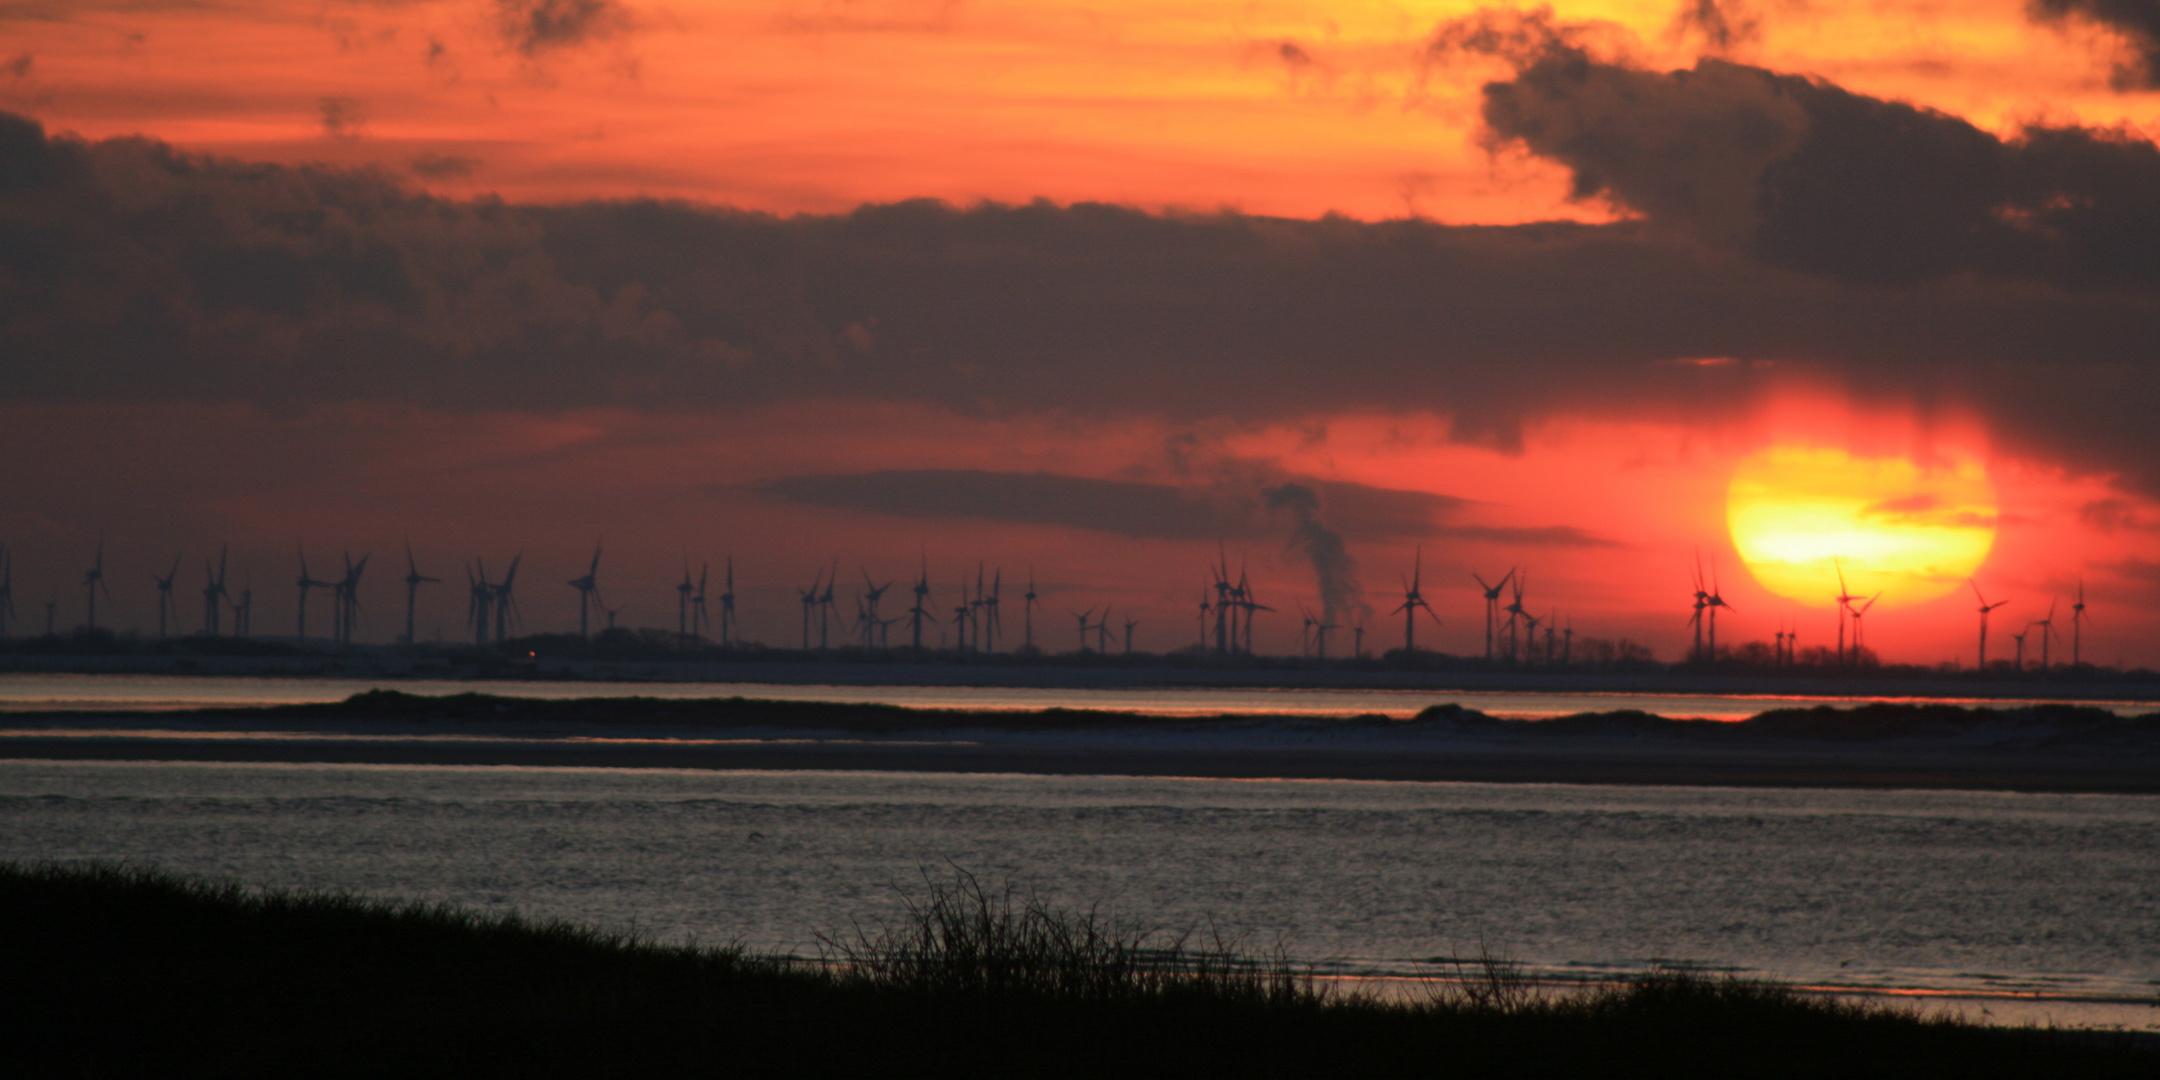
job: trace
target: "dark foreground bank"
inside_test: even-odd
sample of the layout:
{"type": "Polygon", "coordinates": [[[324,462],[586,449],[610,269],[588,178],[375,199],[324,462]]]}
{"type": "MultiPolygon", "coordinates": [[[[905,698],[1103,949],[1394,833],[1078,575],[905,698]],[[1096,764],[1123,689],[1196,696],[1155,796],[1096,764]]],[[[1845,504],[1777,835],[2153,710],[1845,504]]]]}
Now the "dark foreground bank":
{"type": "Polygon", "coordinates": [[[0,758],[792,770],[853,770],[1194,777],[1993,790],[2160,794],[2160,713],[2127,718],[2099,708],[2059,705],[1996,709],[1910,703],[1777,710],[1740,722],[1670,719],[1631,711],[1532,721],[1499,719],[1452,705],[1430,708],[1416,718],[1255,716],[1167,717],[1090,710],[972,711],[798,701],[626,698],[544,699],[463,695],[429,697],[377,690],[332,703],[186,712],[9,714],[0,736],[0,758]]]}
{"type": "Polygon", "coordinates": [[[744,1075],[1141,1076],[1560,1075],[2013,1077],[2154,1075],[2160,1056],[2130,1036],[1984,1028],[1810,997],[1772,987],[1661,974],[1593,997],[1545,998],[1509,979],[1504,967],[1471,967],[1467,986],[1430,1001],[1397,1005],[1326,992],[1280,965],[1214,948],[1196,950],[1089,915],[1046,910],[961,880],[918,896],[912,922],[835,943],[842,968],[794,966],[732,950],[665,947],[566,925],[195,882],[135,870],[0,866],[0,949],[12,1073],[25,1076],[744,1075]]]}

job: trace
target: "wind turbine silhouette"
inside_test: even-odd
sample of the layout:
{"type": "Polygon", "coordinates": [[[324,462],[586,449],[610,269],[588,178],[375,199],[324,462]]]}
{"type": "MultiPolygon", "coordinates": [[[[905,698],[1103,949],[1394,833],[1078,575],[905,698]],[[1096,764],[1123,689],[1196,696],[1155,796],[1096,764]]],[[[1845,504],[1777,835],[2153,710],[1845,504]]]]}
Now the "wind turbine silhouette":
{"type": "MultiPolygon", "coordinates": [[[[819,587],[823,582],[824,570],[821,566],[809,589],[797,589],[802,608],[802,647],[805,652],[810,651],[810,624],[811,612],[819,603],[819,587]]],[[[688,581],[686,568],[684,587],[687,598],[688,581]]]]}
{"type": "Polygon", "coordinates": [[[1693,571],[1693,608],[1688,624],[1693,632],[1693,644],[1690,657],[1692,661],[1700,662],[1704,657],[1703,644],[1705,611],[1710,608],[1710,593],[1704,589],[1700,556],[1698,551],[1693,571]]]}
{"type": "Polygon", "coordinates": [[[1979,670],[1984,673],[1986,669],[1986,650],[1989,616],[1992,611],[2008,603],[2007,600],[1990,604],[1978,588],[1976,581],[1967,579],[1981,606],[1978,608],[1979,622],[1978,652],[1979,670]]]}
{"type": "Polygon", "coordinates": [[[1128,618],[1123,621],[1124,635],[1124,654],[1129,657],[1133,654],[1133,639],[1134,631],[1140,621],[1136,619],[1128,618]]]}
{"type": "Polygon", "coordinates": [[[304,641],[306,637],[306,616],[308,591],[313,588],[333,588],[335,583],[314,579],[309,574],[305,557],[304,546],[296,543],[300,565],[300,576],[297,582],[298,598],[296,636],[304,641]]]}
{"type": "Polygon", "coordinates": [[[691,599],[691,639],[693,643],[703,642],[703,633],[711,626],[707,604],[707,588],[709,577],[709,563],[701,562],[696,590],[691,599]]]}
{"type": "Polygon", "coordinates": [[[1502,592],[1514,576],[1516,569],[1512,568],[1496,583],[1489,584],[1473,571],[1473,576],[1483,591],[1486,617],[1485,638],[1485,658],[1489,664],[1495,657],[1496,636],[1501,608],[1500,599],[1502,592]]]}
{"type": "MultiPolygon", "coordinates": [[[[346,554],[346,572],[344,578],[333,586],[336,614],[336,642],[341,645],[351,645],[355,633],[359,608],[358,584],[372,556],[369,552],[356,563],[346,554]]],[[[222,591],[223,574],[221,569],[219,586],[222,591]]],[[[516,562],[513,561],[511,573],[515,572],[516,562]]]]}
{"type": "Polygon", "coordinates": [[[102,567],[103,555],[103,535],[100,531],[93,567],[86,573],[83,583],[88,595],[87,611],[87,628],[93,631],[97,628],[96,619],[96,608],[97,596],[102,589],[108,600],[112,599],[109,588],[105,580],[102,567]]]}
{"type": "Polygon", "coordinates": [[[1422,608],[1436,626],[1443,625],[1421,594],[1422,550],[1421,545],[1416,551],[1413,577],[1404,581],[1404,601],[1390,614],[1402,614],[1405,618],[1405,653],[1415,655],[1414,635],[1416,613],[1422,608]]]}
{"type": "Polygon", "coordinates": [[[728,555],[726,561],[724,591],[721,597],[721,614],[720,633],[722,648],[732,648],[735,617],[735,596],[732,566],[732,556],[728,555]]]}
{"type": "MultiPolygon", "coordinates": [[[[1024,652],[1032,654],[1034,650],[1032,631],[1032,612],[1038,601],[1033,567],[1030,567],[1027,589],[1023,597],[1024,637],[1024,652]]],[[[1203,647],[1205,635],[1203,628],[1203,647]]]]}
{"type": "Polygon", "coordinates": [[[498,644],[506,642],[511,628],[515,626],[521,629],[521,616],[516,607],[514,599],[514,582],[522,560],[522,550],[512,560],[507,569],[503,582],[490,588],[495,626],[495,639],[498,644]]]}
{"type": "Polygon", "coordinates": [[[2058,601],[2051,599],[2048,617],[2041,620],[2036,620],[2029,624],[2027,630],[2037,626],[2043,630],[2042,645],[2042,662],[2039,670],[2045,675],[2051,668],[2049,641],[2060,636],[2053,630],[2053,619],[2057,609],[2058,601]]]}
{"type": "Polygon", "coordinates": [[[1706,600],[1706,605],[1708,612],[1708,633],[1709,661],[1713,663],[1717,662],[1716,623],[1718,610],[1722,608],[1730,610],[1731,606],[1722,598],[1718,577],[1717,561],[1713,558],[1711,565],[1711,590],[1706,600]]]}
{"type": "Polygon", "coordinates": [[[1519,650],[1518,625],[1520,621],[1528,618],[1529,613],[1523,604],[1527,575],[1526,571],[1517,570],[1511,592],[1511,602],[1503,609],[1509,616],[1505,626],[1508,659],[1512,662],[1518,659],[1519,650]]]}
{"type": "Polygon", "coordinates": [[[234,637],[239,638],[251,637],[252,597],[251,578],[244,580],[239,600],[232,605],[234,618],[234,637]]]}
{"type": "Polygon", "coordinates": [[[602,553],[602,545],[597,541],[587,574],[565,583],[578,591],[580,608],[580,639],[590,641],[589,622],[592,609],[597,608],[604,610],[597,588],[597,569],[602,553]]]}
{"type": "Polygon", "coordinates": [[[1842,665],[1847,662],[1845,647],[1845,635],[1846,621],[1850,614],[1852,601],[1859,599],[1857,595],[1851,594],[1843,574],[1841,560],[1834,556],[1833,561],[1839,581],[1839,594],[1834,598],[1838,606],[1838,635],[1837,662],[1842,665]]]}
{"type": "Polygon", "coordinates": [[[2015,643],[2015,652],[2014,671],[2022,673],[2024,669],[2022,662],[2025,641],[2030,631],[2031,623],[2023,630],[2009,635],[2015,643]]]}
{"type": "Polygon", "coordinates": [[[919,579],[913,588],[913,603],[909,611],[913,651],[919,656],[922,652],[922,630],[924,621],[938,622],[930,607],[931,588],[928,581],[926,553],[922,561],[919,579]]]}
{"type": "Polygon", "coordinates": [[[2073,618],[2073,670],[2081,666],[2081,638],[2082,624],[2089,616],[2085,615],[2087,607],[2084,598],[2084,587],[2081,575],[2078,586],[2077,599],[2072,608],[2073,618]]]}
{"type": "Polygon", "coordinates": [[[1863,626],[1863,618],[1883,593],[1878,592],[1859,607],[1850,609],[1850,614],[1852,629],[1852,662],[1859,663],[1863,654],[1864,643],[1863,626]]]}
{"type": "Polygon", "coordinates": [[[221,600],[229,599],[225,584],[228,548],[222,545],[218,564],[214,570],[205,558],[206,584],[203,592],[205,603],[204,635],[208,637],[219,637],[221,626],[221,600]]]}
{"type": "Polygon", "coordinates": [[[487,578],[483,560],[477,557],[467,568],[469,593],[468,602],[468,616],[476,645],[486,645],[489,636],[494,599],[494,591],[487,578]]]}
{"type": "Polygon", "coordinates": [[[438,583],[442,580],[420,574],[417,568],[416,560],[408,538],[405,544],[408,560],[408,573],[404,579],[408,592],[407,614],[404,641],[409,646],[416,643],[415,626],[417,593],[419,586],[429,583],[438,583]]]}
{"type": "Polygon", "coordinates": [[[1257,603],[1255,591],[1249,586],[1249,579],[1241,566],[1240,580],[1237,590],[1237,604],[1244,613],[1244,638],[1243,651],[1250,656],[1253,651],[1252,633],[1254,615],[1261,610],[1272,613],[1277,609],[1257,603]]]}
{"type": "MultiPolygon", "coordinates": [[[[168,632],[168,617],[175,623],[178,619],[178,613],[173,591],[178,568],[185,553],[178,553],[167,575],[161,577],[153,574],[153,579],[158,593],[159,605],[158,615],[159,621],[158,635],[160,640],[166,639],[168,632]]],[[[0,635],[4,635],[4,626],[0,626],[0,635]]]]}
{"type": "Polygon", "coordinates": [[[1091,608],[1084,612],[1069,612],[1076,617],[1078,625],[1078,651],[1083,654],[1087,651],[1086,636],[1090,626],[1089,619],[1095,609],[1091,608]]]}
{"type": "Polygon", "coordinates": [[[981,601],[984,615],[984,628],[987,633],[989,651],[995,653],[998,649],[1001,630],[1001,619],[1000,614],[1002,569],[993,573],[990,591],[981,601]]]}

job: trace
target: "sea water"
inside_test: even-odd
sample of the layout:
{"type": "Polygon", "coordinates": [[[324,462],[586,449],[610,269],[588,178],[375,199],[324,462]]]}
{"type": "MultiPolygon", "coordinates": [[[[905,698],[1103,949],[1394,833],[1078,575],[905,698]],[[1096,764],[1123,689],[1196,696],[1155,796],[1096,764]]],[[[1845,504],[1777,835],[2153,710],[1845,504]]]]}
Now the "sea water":
{"type": "Polygon", "coordinates": [[[964,869],[983,882],[1171,931],[1217,932],[1263,949],[1279,945],[1325,974],[1408,981],[1451,970],[1435,958],[1487,954],[1519,960],[1554,981],[1596,982],[1667,964],[1763,975],[1804,985],[1932,1000],[1985,1020],[2160,1027],[2160,796],[865,773],[486,767],[0,761],[0,858],[125,862],[264,885],[333,890],[564,918],[656,936],[815,956],[819,938],[898,917],[905,894],[964,869]]]}

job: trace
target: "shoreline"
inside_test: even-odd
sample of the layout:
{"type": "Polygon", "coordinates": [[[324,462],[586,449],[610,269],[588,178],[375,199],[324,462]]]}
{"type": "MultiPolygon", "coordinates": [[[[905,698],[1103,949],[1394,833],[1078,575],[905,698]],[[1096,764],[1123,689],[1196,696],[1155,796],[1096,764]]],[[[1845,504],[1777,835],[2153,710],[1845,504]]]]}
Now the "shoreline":
{"type": "Polygon", "coordinates": [[[881,706],[728,699],[418,697],[384,690],[333,704],[172,712],[50,712],[0,716],[0,757],[27,760],[154,761],[1132,776],[1251,779],[1918,789],[2160,795],[2160,714],[2123,719],[2088,708],[2053,706],[2006,710],[1904,705],[1778,710],[1741,722],[1668,720],[1639,713],[1606,713],[1538,721],[1500,720],[1458,707],[1431,709],[1414,720],[1264,716],[1168,717],[1066,710],[972,713],[881,706]]]}

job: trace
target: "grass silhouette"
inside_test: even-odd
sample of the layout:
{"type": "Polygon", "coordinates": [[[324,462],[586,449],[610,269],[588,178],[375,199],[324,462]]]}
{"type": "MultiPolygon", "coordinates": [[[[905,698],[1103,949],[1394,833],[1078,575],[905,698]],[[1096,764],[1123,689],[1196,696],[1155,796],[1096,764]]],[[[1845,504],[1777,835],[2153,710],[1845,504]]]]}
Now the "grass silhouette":
{"type": "Polygon", "coordinates": [[[670,945],[563,923],[321,894],[252,889],[136,868],[0,864],[0,957],[11,1076],[895,1076],[1091,1076],[1571,1075],[1650,1071],[1679,1076],[2154,1076],[2160,1056],[2124,1036],[1977,1027],[1755,983],[1661,971],[1609,991],[1547,996],[1504,963],[1469,961],[1463,979],[1421,1001],[1388,1001],[1328,990],[1279,955],[1253,955],[1222,939],[1163,935],[1094,912],[1060,909],[956,871],[949,880],[927,877],[895,924],[825,938],[825,963],[792,963],[728,947],[670,945]]]}

